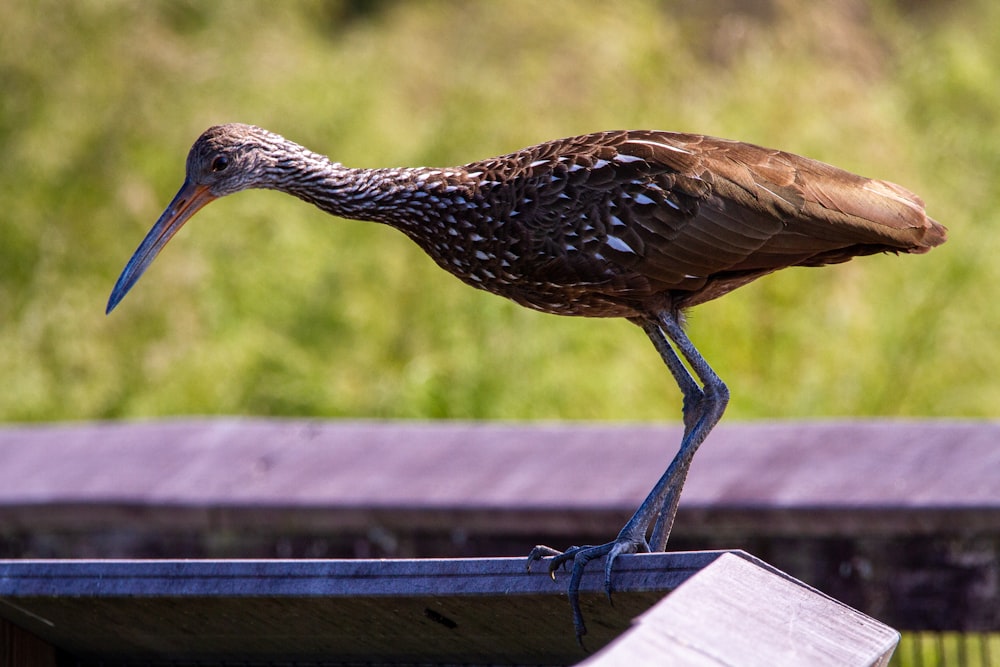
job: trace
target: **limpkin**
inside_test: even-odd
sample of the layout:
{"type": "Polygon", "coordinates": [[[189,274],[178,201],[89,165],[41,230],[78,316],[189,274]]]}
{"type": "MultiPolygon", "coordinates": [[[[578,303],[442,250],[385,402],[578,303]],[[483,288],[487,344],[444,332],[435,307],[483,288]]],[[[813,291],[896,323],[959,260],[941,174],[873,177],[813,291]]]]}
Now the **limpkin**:
{"type": "Polygon", "coordinates": [[[821,266],[881,252],[922,253],[946,241],[946,229],[926,215],[921,199],[898,185],[855,175],[817,161],[755,145],[698,135],[656,131],[610,131],[546,142],[511,154],[456,167],[351,169],[264,129],[239,123],[209,128],[190,148],[183,186],[128,261],[109,298],[107,313],[118,304],[177,230],[204,205],[217,198],[253,187],[287,192],[335,216],[379,222],[395,227],[416,242],[438,265],[471,286],[503,296],[529,308],[558,315],[625,318],[643,328],[682,391],[683,434],[679,448],[670,465],[617,537],[605,545],[573,547],[562,553],[541,545],[531,551],[527,565],[549,555],[549,573],[572,560],[569,593],[578,640],[586,632],[578,602],[578,585],[587,561],[606,556],[603,582],[610,596],[613,561],[621,554],[664,550],[693,454],[724,413],[729,391],[682,330],[682,312],[774,271],[790,266],[821,266]]]}

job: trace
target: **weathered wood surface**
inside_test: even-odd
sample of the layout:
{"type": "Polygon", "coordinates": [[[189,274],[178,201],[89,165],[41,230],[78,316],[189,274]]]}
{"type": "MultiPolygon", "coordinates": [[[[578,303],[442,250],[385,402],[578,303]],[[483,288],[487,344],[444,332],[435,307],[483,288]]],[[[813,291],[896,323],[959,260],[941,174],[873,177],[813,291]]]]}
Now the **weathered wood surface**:
{"type": "MultiPolygon", "coordinates": [[[[298,513],[295,520],[345,528],[394,523],[438,526],[451,515],[461,514],[467,530],[519,531],[530,514],[532,531],[573,533],[582,522],[590,529],[599,521],[615,531],[652,486],[676,450],[681,430],[675,426],[579,424],[481,424],[446,422],[351,422],[306,420],[198,419],[193,420],[0,427],[0,519],[60,522],[82,504],[91,506],[86,515],[73,515],[74,520],[127,520],[129,511],[166,506],[185,526],[200,521],[246,521],[240,511],[248,507],[323,509],[321,514],[298,513]]],[[[815,531],[933,532],[960,519],[969,530],[1000,527],[1000,423],[943,421],[834,422],[722,425],[695,459],[682,504],[684,514],[698,516],[709,511],[724,524],[741,522],[741,511],[769,512],[771,530],[796,535],[815,531]]]]}
{"type": "MultiPolygon", "coordinates": [[[[523,559],[238,561],[0,561],[0,615],[76,659],[120,663],[151,661],[225,661],[393,664],[575,664],[585,657],[574,639],[564,592],[565,575],[554,583],[545,572],[526,573],[523,559]]],[[[801,584],[743,553],[700,552],[624,556],[617,571],[614,607],[603,597],[599,567],[584,576],[582,602],[590,631],[585,640],[595,651],[625,631],[624,639],[597,655],[597,664],[758,665],[880,665],[899,637],[893,630],[801,584]],[[668,594],[665,608],[658,605],[630,630],[630,621],[668,594]]]]}
{"type": "Polygon", "coordinates": [[[899,640],[897,632],[779,573],[759,562],[726,554],[700,572],[639,618],[634,628],[617,639],[604,651],[581,663],[581,667],[616,667],[622,665],[682,665],[686,667],[831,667],[851,665],[886,666],[899,640]]]}
{"type": "MultiPolygon", "coordinates": [[[[659,425],[398,423],[223,418],[128,423],[0,426],[0,557],[437,557],[522,555],[536,542],[557,546],[604,541],[615,535],[676,450],[679,428],[659,425]]],[[[725,424],[715,431],[694,462],[670,545],[672,549],[745,549],[852,606],[902,629],[1000,631],[1000,422],[919,421],[725,424]]]]}
{"type": "MultiPolygon", "coordinates": [[[[108,659],[149,659],[306,660],[466,664],[572,664],[584,657],[574,638],[565,591],[566,575],[553,582],[543,567],[527,573],[524,559],[168,561],[0,561],[0,614],[73,656],[108,659]]],[[[619,590],[612,607],[602,593],[599,567],[583,577],[581,601],[589,624],[588,645],[596,650],[628,628],[632,619],[721,555],[720,551],[623,558],[615,580],[619,590]]]]}

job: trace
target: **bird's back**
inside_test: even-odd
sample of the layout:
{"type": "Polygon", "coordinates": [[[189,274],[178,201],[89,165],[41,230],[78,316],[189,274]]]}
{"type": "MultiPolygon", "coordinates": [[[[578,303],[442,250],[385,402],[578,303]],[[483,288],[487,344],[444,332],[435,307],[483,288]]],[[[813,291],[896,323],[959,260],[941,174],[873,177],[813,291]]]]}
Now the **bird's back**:
{"type": "Polygon", "coordinates": [[[621,131],[586,135],[541,144],[504,156],[463,166],[477,184],[474,194],[484,234],[507,239],[506,277],[487,285],[480,276],[474,284],[540,310],[565,314],[632,317],[654,307],[683,308],[715,298],[760,276],[788,266],[819,266],[879,252],[924,252],[944,242],[946,229],[925,215],[923,201],[899,185],[862,177],[814,160],[750,144],[690,134],[650,131],[621,131]]]}

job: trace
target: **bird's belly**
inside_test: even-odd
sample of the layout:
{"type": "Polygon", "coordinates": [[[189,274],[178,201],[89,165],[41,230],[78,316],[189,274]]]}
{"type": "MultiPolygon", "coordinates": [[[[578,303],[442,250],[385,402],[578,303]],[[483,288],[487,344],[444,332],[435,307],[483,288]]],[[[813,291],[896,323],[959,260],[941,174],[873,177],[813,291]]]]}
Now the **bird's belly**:
{"type": "Polygon", "coordinates": [[[606,262],[594,267],[558,262],[558,257],[535,248],[526,251],[521,248],[487,246],[445,250],[441,246],[422,244],[424,249],[438,265],[470,286],[507,298],[527,308],[551,314],[591,317],[635,317],[645,311],[638,305],[651,295],[648,281],[634,273],[606,262]],[[520,260],[525,256],[536,257],[535,261],[526,263],[520,260]],[[468,257],[476,257],[476,262],[469,261],[468,257]]]}
{"type": "Polygon", "coordinates": [[[630,318],[638,316],[641,312],[634,303],[585,286],[568,286],[545,283],[520,284],[514,285],[482,284],[467,280],[471,285],[511,300],[526,308],[550,314],[586,317],[621,317],[630,318]]]}

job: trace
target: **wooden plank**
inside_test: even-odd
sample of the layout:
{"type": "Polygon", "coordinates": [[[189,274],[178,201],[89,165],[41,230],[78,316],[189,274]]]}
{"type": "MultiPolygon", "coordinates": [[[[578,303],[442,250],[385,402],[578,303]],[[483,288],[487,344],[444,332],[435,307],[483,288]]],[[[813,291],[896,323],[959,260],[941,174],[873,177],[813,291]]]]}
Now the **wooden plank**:
{"type": "MultiPolygon", "coordinates": [[[[672,455],[680,429],[662,425],[391,423],[228,418],[0,427],[0,557],[428,557],[521,555],[539,541],[556,547],[605,541],[618,531],[672,455]]],[[[1000,422],[874,421],[722,425],[701,450],[692,467],[670,545],[672,549],[742,549],[762,555],[791,574],[880,619],[904,629],[1000,631],[1000,610],[992,583],[1000,578],[1000,469],[1000,422]]]]}
{"type": "Polygon", "coordinates": [[[581,667],[609,667],[626,664],[638,665],[659,664],[712,667],[847,667],[885,667],[899,639],[897,632],[779,573],[759,562],[732,554],[726,554],[686,582],[664,600],[637,619],[637,629],[622,636],[598,655],[581,663],[581,667]]]}
{"type": "MultiPolygon", "coordinates": [[[[565,593],[566,574],[553,581],[544,570],[527,573],[524,559],[179,561],[0,561],[0,615],[71,655],[92,660],[272,660],[460,664],[573,664],[584,656],[575,640],[565,593]]],[[[616,567],[614,607],[605,599],[599,567],[587,572],[581,586],[581,602],[589,625],[588,645],[596,650],[627,629],[632,619],[718,557],[721,552],[624,556],[616,567]]]]}
{"type": "MultiPolygon", "coordinates": [[[[259,522],[246,508],[270,507],[303,528],[351,530],[377,525],[436,529],[461,515],[463,531],[501,533],[524,532],[573,535],[584,529],[613,534],[657,479],[676,449],[680,430],[675,426],[574,424],[538,425],[397,422],[389,423],[294,420],[215,419],[0,428],[0,518],[8,525],[46,526],[70,523],[145,522],[157,508],[170,508],[151,517],[191,528],[259,522]]],[[[695,458],[682,504],[679,527],[696,526],[711,517],[714,531],[736,529],[746,523],[749,507],[758,526],[776,534],[928,534],[960,523],[970,531],[1000,531],[1000,452],[1000,422],[837,422],[722,425],[695,458]],[[879,484],[872,484],[868,472],[878,470],[879,484]]]]}
{"type": "MultiPolygon", "coordinates": [[[[329,664],[356,663],[373,664],[554,665],[575,664],[585,657],[573,636],[564,592],[565,576],[554,583],[545,572],[526,573],[523,558],[404,561],[0,561],[0,614],[83,663],[133,664],[194,661],[329,664]]],[[[586,573],[581,600],[590,631],[586,639],[591,650],[604,648],[585,664],[768,665],[882,665],[899,639],[895,631],[794,580],[744,553],[732,552],[624,555],[616,570],[614,607],[602,595],[600,567],[586,573]],[[630,618],[642,616],[630,629],[630,618]]]]}

